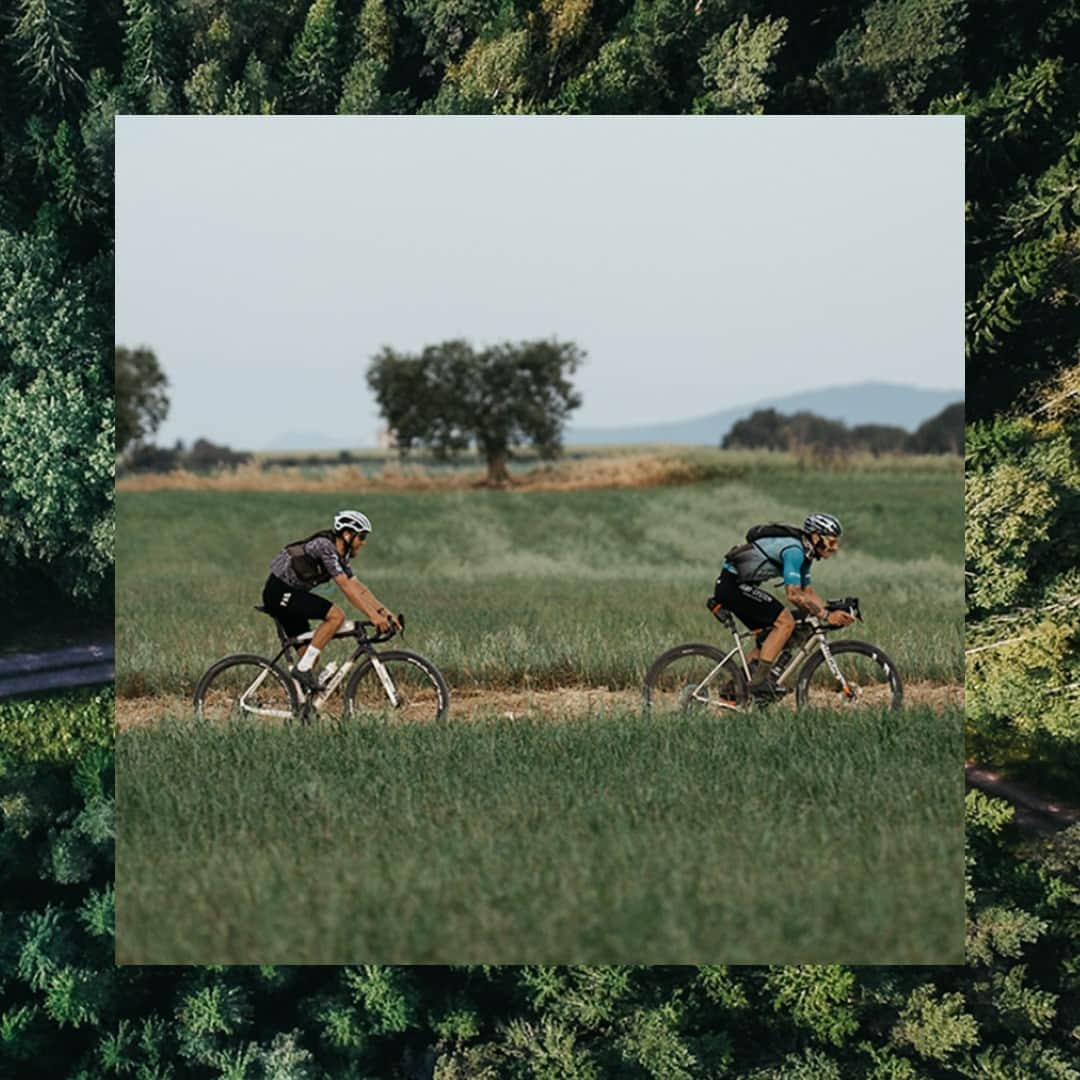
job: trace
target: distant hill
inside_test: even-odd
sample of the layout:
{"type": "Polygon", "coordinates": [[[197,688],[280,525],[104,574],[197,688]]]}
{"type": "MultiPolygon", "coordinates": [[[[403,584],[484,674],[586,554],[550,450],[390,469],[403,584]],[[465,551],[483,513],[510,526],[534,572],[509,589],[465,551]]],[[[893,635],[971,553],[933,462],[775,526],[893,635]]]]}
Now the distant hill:
{"type": "Polygon", "coordinates": [[[763,399],[695,418],[664,423],[614,427],[568,427],[564,439],[566,445],[661,443],[717,445],[735,423],[757,410],[771,408],[786,414],[806,410],[830,419],[840,420],[850,426],[871,423],[896,425],[911,431],[949,405],[964,399],[964,390],[936,390],[878,382],[862,383],[763,399]]]}

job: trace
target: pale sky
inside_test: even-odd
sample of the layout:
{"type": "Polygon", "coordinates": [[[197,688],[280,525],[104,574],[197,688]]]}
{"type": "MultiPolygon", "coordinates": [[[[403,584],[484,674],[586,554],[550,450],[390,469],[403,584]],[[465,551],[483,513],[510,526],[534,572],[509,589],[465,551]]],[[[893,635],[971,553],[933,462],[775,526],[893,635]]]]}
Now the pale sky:
{"type": "Polygon", "coordinates": [[[372,446],[381,421],[364,377],[369,360],[384,344],[408,352],[457,336],[481,345],[550,336],[577,342],[589,356],[575,380],[585,399],[571,423],[587,428],[681,420],[782,394],[870,380],[957,390],[963,388],[963,117],[120,117],[116,145],[116,343],[153,348],[170,381],[171,411],[156,438],[162,444],[204,436],[240,449],[262,449],[287,432],[324,432],[342,447],[372,446]]]}

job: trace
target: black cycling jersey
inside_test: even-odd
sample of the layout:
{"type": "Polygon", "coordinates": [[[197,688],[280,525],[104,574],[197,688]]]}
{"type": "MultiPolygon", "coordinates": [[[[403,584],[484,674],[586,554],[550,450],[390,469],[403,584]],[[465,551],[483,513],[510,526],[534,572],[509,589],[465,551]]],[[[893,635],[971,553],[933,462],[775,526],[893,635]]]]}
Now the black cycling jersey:
{"type": "Polygon", "coordinates": [[[331,580],[342,574],[351,577],[355,576],[346,557],[339,556],[331,531],[322,531],[306,539],[286,545],[273,561],[270,568],[271,574],[293,589],[306,591],[331,580]]]}

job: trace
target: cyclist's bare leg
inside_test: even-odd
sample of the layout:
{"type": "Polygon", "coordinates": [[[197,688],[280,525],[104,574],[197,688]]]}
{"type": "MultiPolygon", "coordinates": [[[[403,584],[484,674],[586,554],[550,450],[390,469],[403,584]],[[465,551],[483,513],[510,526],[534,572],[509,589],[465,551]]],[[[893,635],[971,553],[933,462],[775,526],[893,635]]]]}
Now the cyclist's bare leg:
{"type": "Polygon", "coordinates": [[[345,620],[345,611],[336,605],[332,605],[325,619],[317,629],[310,643],[312,647],[320,650],[328,643],[341,628],[345,620]]]}
{"type": "Polygon", "coordinates": [[[755,648],[748,656],[748,661],[759,657],[766,665],[771,666],[789,639],[795,627],[795,620],[791,611],[785,608],[777,618],[764,642],[759,648],[755,648]]]}
{"type": "MultiPolygon", "coordinates": [[[[318,627],[309,643],[314,649],[321,650],[334,636],[345,622],[345,613],[340,607],[333,605],[327,614],[326,618],[318,627]]],[[[306,644],[297,648],[297,654],[302,657],[307,650],[308,645],[306,644]]]]}

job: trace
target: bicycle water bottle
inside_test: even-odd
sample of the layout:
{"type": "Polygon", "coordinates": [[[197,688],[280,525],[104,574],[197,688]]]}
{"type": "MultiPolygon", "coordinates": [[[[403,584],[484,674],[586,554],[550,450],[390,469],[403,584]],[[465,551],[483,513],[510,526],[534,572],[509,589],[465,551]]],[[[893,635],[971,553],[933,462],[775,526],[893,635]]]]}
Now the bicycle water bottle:
{"type": "Polygon", "coordinates": [[[319,688],[323,690],[330,682],[338,668],[337,662],[331,660],[323,669],[319,682],[319,688]]]}

